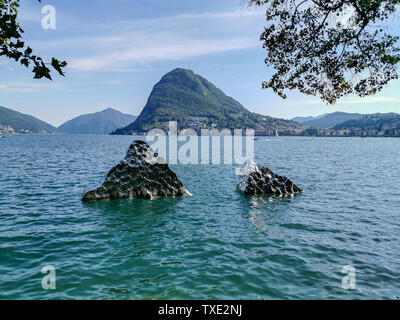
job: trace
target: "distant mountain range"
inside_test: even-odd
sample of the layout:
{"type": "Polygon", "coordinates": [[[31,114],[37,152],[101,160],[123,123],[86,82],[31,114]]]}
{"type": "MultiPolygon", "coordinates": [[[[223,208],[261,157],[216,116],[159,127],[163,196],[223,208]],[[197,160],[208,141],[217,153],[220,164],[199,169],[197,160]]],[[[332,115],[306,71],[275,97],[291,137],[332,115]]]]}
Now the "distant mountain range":
{"type": "Polygon", "coordinates": [[[0,126],[9,126],[13,128],[17,132],[22,132],[39,133],[43,132],[52,133],[57,132],[57,128],[56,128],[49,124],[32,116],[8,109],[4,107],[0,107],[0,126]]]}
{"type": "Polygon", "coordinates": [[[359,114],[355,113],[334,112],[330,114],[325,114],[318,117],[300,117],[292,119],[302,122],[309,127],[305,130],[305,135],[320,136],[354,136],[369,137],[373,136],[382,137],[400,137],[400,114],[394,113],[359,114]],[[308,119],[313,118],[312,121],[308,119]]]}
{"type": "Polygon", "coordinates": [[[384,135],[391,135],[395,134],[392,131],[400,132],[400,114],[392,113],[379,113],[375,114],[364,115],[361,119],[354,120],[350,120],[337,125],[332,129],[337,130],[347,130],[367,132],[373,131],[380,132],[384,135]]]}
{"type": "Polygon", "coordinates": [[[82,115],[66,122],[58,128],[34,117],[2,107],[0,107],[0,133],[7,134],[16,132],[29,133],[105,134],[137,134],[144,133],[154,128],[168,129],[168,121],[176,121],[179,129],[192,128],[198,132],[204,128],[218,128],[239,129],[252,128],[256,130],[256,135],[275,135],[276,130],[281,135],[295,135],[352,136],[356,135],[367,136],[400,136],[400,115],[395,113],[360,114],[356,113],[335,112],[315,117],[297,117],[291,120],[278,119],[250,112],[237,101],[226,95],[212,83],[190,70],[178,68],[168,73],[155,85],[141,114],[137,117],[125,114],[110,108],[91,114],[82,115]]]}
{"type": "Polygon", "coordinates": [[[113,134],[129,134],[146,132],[154,128],[158,128],[165,129],[169,121],[176,121],[178,124],[178,129],[189,128],[197,129],[214,127],[219,128],[237,129],[252,128],[258,130],[277,130],[300,129],[304,126],[290,120],[278,119],[250,112],[237,101],[225,94],[209,81],[190,70],[179,68],[166,74],[162,78],[154,87],[143,110],[135,122],[132,123],[124,128],[116,130],[113,134]]]}
{"type": "Polygon", "coordinates": [[[137,117],[132,115],[124,114],[118,111],[111,108],[109,108],[99,112],[88,114],[82,115],[75,118],[66,122],[59,127],[58,131],[62,133],[73,134],[109,134],[119,128],[122,128],[135,121],[137,117]]]}
{"type": "Polygon", "coordinates": [[[56,128],[49,124],[32,116],[20,113],[13,110],[2,107],[0,107],[0,132],[7,133],[17,132],[28,133],[57,133],[80,134],[109,134],[119,128],[124,127],[136,120],[136,116],[124,114],[116,110],[109,108],[100,112],[79,116],[65,123],[58,128],[56,128]]]}
{"type": "Polygon", "coordinates": [[[360,119],[365,115],[363,114],[353,113],[337,112],[332,113],[328,113],[317,117],[298,117],[291,120],[299,122],[304,125],[312,127],[321,128],[332,128],[337,125],[344,122],[351,120],[355,120],[360,119]]]}

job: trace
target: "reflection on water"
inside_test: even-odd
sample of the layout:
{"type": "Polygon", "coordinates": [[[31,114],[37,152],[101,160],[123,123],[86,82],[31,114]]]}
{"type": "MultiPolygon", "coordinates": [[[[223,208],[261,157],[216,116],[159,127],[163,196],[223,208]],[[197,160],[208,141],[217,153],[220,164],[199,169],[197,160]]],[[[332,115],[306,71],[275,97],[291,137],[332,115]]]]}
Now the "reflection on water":
{"type": "Polygon", "coordinates": [[[246,213],[248,215],[248,219],[251,224],[256,231],[266,234],[269,234],[275,230],[274,225],[279,222],[280,213],[284,210],[285,206],[289,206],[296,197],[300,197],[302,195],[300,194],[293,197],[282,197],[282,198],[272,195],[248,195],[242,197],[244,207],[247,208],[246,213]]]}

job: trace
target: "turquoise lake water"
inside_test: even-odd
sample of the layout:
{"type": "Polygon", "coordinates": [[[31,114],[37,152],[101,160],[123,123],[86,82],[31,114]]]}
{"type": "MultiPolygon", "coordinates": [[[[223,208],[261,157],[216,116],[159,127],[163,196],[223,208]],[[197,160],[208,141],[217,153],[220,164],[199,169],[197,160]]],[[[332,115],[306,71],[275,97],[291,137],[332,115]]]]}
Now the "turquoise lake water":
{"type": "Polygon", "coordinates": [[[101,182],[107,171],[123,158],[133,138],[126,136],[65,136],[14,135],[0,140],[0,299],[368,299],[400,299],[400,139],[382,138],[265,138],[255,141],[256,161],[291,179],[307,192],[298,196],[282,199],[265,196],[246,197],[236,191],[237,178],[232,165],[174,165],[173,169],[193,196],[183,198],[148,200],[122,200],[83,204],[80,197],[87,186],[101,182]],[[42,268],[48,264],[56,268],[56,290],[42,289],[42,268]],[[356,271],[356,290],[342,289],[342,267],[352,264],[356,271]]]}

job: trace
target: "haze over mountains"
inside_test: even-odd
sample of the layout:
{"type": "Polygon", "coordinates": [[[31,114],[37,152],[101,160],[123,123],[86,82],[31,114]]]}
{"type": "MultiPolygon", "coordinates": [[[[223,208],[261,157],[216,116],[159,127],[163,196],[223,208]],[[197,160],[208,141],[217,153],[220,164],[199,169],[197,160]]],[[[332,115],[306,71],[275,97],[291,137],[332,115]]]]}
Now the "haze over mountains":
{"type": "Polygon", "coordinates": [[[303,125],[287,120],[274,118],[250,112],[237,101],[226,95],[214,85],[204,78],[196,74],[191,70],[177,68],[166,74],[162,78],[154,87],[143,110],[135,122],[122,129],[116,130],[115,134],[122,134],[143,133],[155,128],[165,129],[169,121],[177,121],[179,129],[191,127],[197,129],[214,127],[219,128],[238,129],[250,128],[261,130],[278,130],[301,129],[303,125]]]}
{"type": "Polygon", "coordinates": [[[137,117],[132,115],[124,114],[118,111],[111,108],[108,108],[103,111],[79,116],[62,124],[57,130],[62,133],[75,134],[109,134],[119,128],[122,128],[135,121],[137,117]]]}
{"type": "Polygon", "coordinates": [[[17,132],[27,132],[36,133],[45,132],[52,133],[57,132],[57,128],[56,128],[49,124],[32,116],[21,113],[4,107],[0,107],[0,125],[5,127],[9,126],[13,128],[17,132]]]}
{"type": "Polygon", "coordinates": [[[32,116],[20,113],[16,111],[2,107],[0,107],[0,133],[3,132],[32,133],[36,134],[41,133],[56,133],[79,134],[109,134],[115,130],[131,123],[137,118],[136,116],[124,114],[116,110],[109,108],[102,111],[91,114],[82,115],[68,121],[57,128],[47,123],[32,116]]]}
{"type": "Polygon", "coordinates": [[[291,120],[296,122],[304,124],[305,122],[319,119],[326,116],[327,115],[329,114],[327,113],[325,113],[325,114],[317,116],[313,117],[315,116],[298,117],[296,117],[292,119],[291,120]]]}
{"type": "Polygon", "coordinates": [[[351,120],[355,120],[360,119],[366,115],[362,114],[354,113],[336,112],[331,113],[327,113],[316,117],[298,117],[291,120],[302,123],[307,126],[313,127],[324,128],[332,128],[339,124],[351,120]]]}

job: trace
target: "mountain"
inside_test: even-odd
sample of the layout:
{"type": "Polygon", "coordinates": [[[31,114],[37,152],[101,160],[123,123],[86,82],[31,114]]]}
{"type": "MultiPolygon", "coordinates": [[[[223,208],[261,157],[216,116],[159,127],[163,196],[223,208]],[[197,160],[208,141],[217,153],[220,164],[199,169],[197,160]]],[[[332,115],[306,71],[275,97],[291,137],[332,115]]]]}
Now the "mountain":
{"type": "Polygon", "coordinates": [[[126,126],[136,120],[137,117],[130,115],[124,114],[118,111],[111,108],[109,108],[99,112],[91,114],[87,114],[79,116],[62,124],[58,129],[61,132],[71,134],[109,134],[115,130],[126,126]]]}
{"type": "Polygon", "coordinates": [[[347,130],[367,132],[373,131],[377,132],[382,132],[382,135],[393,135],[395,130],[400,133],[400,114],[392,113],[377,113],[377,114],[364,115],[361,119],[354,120],[350,120],[337,125],[332,129],[337,130],[347,130]]]}
{"type": "Polygon", "coordinates": [[[335,112],[333,113],[326,114],[321,117],[322,118],[306,121],[303,122],[304,125],[312,127],[327,128],[333,128],[334,126],[347,121],[352,120],[356,120],[361,118],[366,115],[355,113],[335,112]]]}
{"type": "Polygon", "coordinates": [[[313,117],[315,116],[301,117],[296,117],[292,119],[291,120],[296,122],[304,124],[302,123],[309,121],[316,120],[320,119],[324,117],[329,114],[325,113],[327,114],[324,114],[319,116],[313,117]]]}
{"type": "Polygon", "coordinates": [[[249,111],[238,102],[225,94],[209,81],[190,70],[178,68],[166,74],[162,78],[154,87],[143,110],[135,122],[122,129],[116,130],[113,134],[123,134],[142,133],[154,128],[158,128],[165,129],[168,121],[178,121],[178,129],[191,127],[195,129],[215,127],[233,129],[238,128],[252,128],[260,130],[271,129],[276,129],[283,130],[302,127],[300,124],[287,120],[273,118],[253,113],[249,111]]]}
{"type": "Polygon", "coordinates": [[[307,121],[311,121],[316,119],[316,117],[310,116],[306,117],[296,117],[290,120],[300,123],[303,123],[307,121]]]}
{"type": "Polygon", "coordinates": [[[22,131],[36,133],[44,132],[52,133],[57,132],[57,129],[49,124],[34,117],[29,115],[23,114],[0,106],[0,125],[5,126],[11,126],[15,131],[20,132],[22,131]]]}

